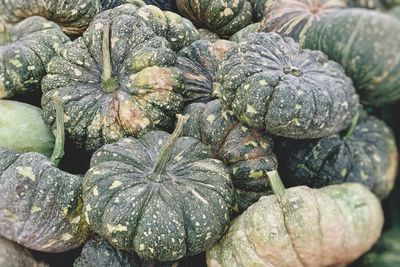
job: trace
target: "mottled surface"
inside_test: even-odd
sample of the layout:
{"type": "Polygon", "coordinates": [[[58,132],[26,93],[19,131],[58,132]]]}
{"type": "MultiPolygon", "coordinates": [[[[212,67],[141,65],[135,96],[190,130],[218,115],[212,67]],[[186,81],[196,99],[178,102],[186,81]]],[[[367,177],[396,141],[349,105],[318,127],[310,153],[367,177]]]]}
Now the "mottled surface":
{"type": "Polygon", "coordinates": [[[45,156],[33,152],[21,154],[0,148],[0,235],[31,249],[48,252],[62,252],[78,247],[85,241],[88,228],[82,215],[81,186],[82,178],[77,176],[66,173],[56,168],[45,156]]]}
{"type": "MultiPolygon", "coordinates": [[[[18,94],[21,95],[40,90],[40,82],[45,74],[45,68],[50,59],[59,49],[63,43],[69,41],[68,37],[62,33],[61,29],[55,23],[48,21],[41,17],[35,16],[26,19],[9,28],[10,40],[0,40],[0,99],[6,98],[10,98],[18,94]]],[[[0,20],[0,32],[4,25],[0,20]]]]}
{"type": "Polygon", "coordinates": [[[240,44],[228,52],[217,74],[215,79],[218,84],[214,84],[214,91],[217,85],[222,104],[233,112],[240,121],[252,127],[263,128],[273,134],[298,139],[323,137],[341,131],[349,125],[358,108],[358,96],[355,92],[351,79],[345,75],[342,67],[333,61],[329,61],[327,57],[319,51],[303,50],[290,38],[282,38],[276,33],[254,33],[246,36],[240,44]]]}
{"type": "Polygon", "coordinates": [[[353,8],[334,13],[324,17],[316,24],[310,28],[302,45],[305,48],[321,50],[331,59],[341,64],[344,68],[346,73],[353,81],[357,91],[360,95],[362,102],[372,105],[382,105],[400,99],[400,34],[393,34],[400,32],[400,21],[392,16],[376,11],[358,8],[353,8]]]}
{"type": "Polygon", "coordinates": [[[169,159],[167,163],[166,174],[158,175],[152,172],[158,159],[161,148],[170,135],[161,131],[151,131],[139,139],[127,138],[101,148],[92,156],[91,167],[85,176],[83,184],[86,219],[93,231],[105,237],[114,247],[125,250],[135,251],[143,258],[149,260],[171,261],[179,259],[186,255],[193,255],[201,252],[211,247],[222,235],[228,227],[234,201],[234,192],[229,174],[223,163],[212,158],[211,152],[196,139],[187,137],[180,137],[174,145],[169,159]]]}
{"type": "Polygon", "coordinates": [[[1,237],[0,238],[0,266],[5,267],[47,267],[48,265],[36,261],[28,251],[21,246],[20,246],[15,243],[1,237]]]}
{"type": "Polygon", "coordinates": [[[249,25],[237,32],[233,35],[231,36],[230,41],[236,42],[239,43],[249,34],[259,32],[261,31],[261,23],[257,22],[249,25]]]}
{"type": "Polygon", "coordinates": [[[254,17],[256,21],[261,21],[263,18],[267,13],[266,11],[268,6],[271,5],[269,4],[275,1],[273,0],[249,0],[253,8],[254,17]]]}
{"type": "Polygon", "coordinates": [[[350,136],[346,136],[346,131],[340,134],[337,134],[317,140],[286,140],[277,147],[280,166],[288,179],[287,182],[291,185],[306,185],[312,187],[320,187],[332,184],[337,184],[347,182],[357,182],[363,184],[373,192],[378,198],[383,199],[390,193],[394,185],[398,167],[398,154],[393,134],[389,127],[382,121],[372,116],[369,116],[363,113],[357,125],[350,136]]]}
{"type": "Polygon", "coordinates": [[[307,187],[295,187],[287,189],[282,196],[271,196],[263,197],[235,220],[232,223],[227,233],[217,245],[207,252],[207,261],[208,267],[217,267],[300,266],[344,266],[353,261],[370,249],[380,236],[383,224],[383,212],[378,199],[363,186],[355,183],[350,183],[339,185],[334,185],[319,189],[311,189],[307,187]]]}
{"type": "Polygon", "coordinates": [[[221,39],[220,38],[217,34],[213,32],[208,29],[202,28],[198,29],[198,30],[200,38],[198,39],[203,40],[207,40],[213,42],[214,42],[221,39]]]}

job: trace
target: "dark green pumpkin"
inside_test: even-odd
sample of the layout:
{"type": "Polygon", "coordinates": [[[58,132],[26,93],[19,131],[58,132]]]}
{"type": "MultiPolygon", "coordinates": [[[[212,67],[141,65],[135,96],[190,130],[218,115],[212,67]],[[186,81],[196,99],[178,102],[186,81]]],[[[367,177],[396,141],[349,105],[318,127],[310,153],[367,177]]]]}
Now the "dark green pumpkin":
{"type": "Polygon", "coordinates": [[[240,43],[245,36],[251,33],[261,32],[261,24],[262,23],[258,22],[249,25],[237,32],[233,35],[231,36],[230,41],[240,43]]]}
{"type": "Polygon", "coordinates": [[[239,210],[243,211],[258,200],[260,196],[271,193],[268,183],[267,172],[277,169],[277,163],[276,156],[272,153],[273,146],[273,142],[270,136],[262,130],[248,128],[248,127],[237,121],[232,112],[222,110],[219,100],[214,100],[206,104],[200,103],[193,103],[187,107],[185,113],[190,116],[188,122],[185,126],[184,135],[194,137],[200,140],[204,144],[210,147],[214,157],[223,161],[228,168],[235,188],[237,193],[239,210]]]}
{"type": "Polygon", "coordinates": [[[162,131],[151,131],[139,139],[127,138],[104,146],[94,153],[91,162],[91,167],[86,174],[83,182],[85,211],[86,219],[93,231],[104,237],[115,247],[122,250],[134,251],[145,260],[174,261],[186,255],[195,255],[213,246],[227,229],[234,204],[234,193],[229,173],[222,162],[212,158],[212,152],[195,138],[185,137],[178,138],[183,129],[185,118],[181,116],[178,121],[177,128],[172,135],[162,131]]]}
{"type": "Polygon", "coordinates": [[[254,17],[256,21],[261,21],[266,14],[266,11],[268,7],[274,0],[249,0],[253,8],[254,17]]]}
{"type": "Polygon", "coordinates": [[[0,99],[6,98],[10,98],[18,94],[20,95],[29,93],[40,90],[40,84],[41,80],[45,74],[45,68],[47,63],[63,44],[69,40],[67,36],[63,34],[60,28],[55,23],[48,21],[41,17],[35,16],[26,19],[12,26],[5,24],[0,18],[0,99]]]}
{"type": "Polygon", "coordinates": [[[8,240],[4,238],[0,237],[0,266],[5,267],[48,267],[47,264],[36,261],[33,257],[27,250],[15,243],[8,240]]]}
{"type": "Polygon", "coordinates": [[[239,45],[230,50],[227,54],[217,74],[213,89],[218,91],[222,103],[227,109],[232,110],[237,118],[242,122],[252,127],[263,128],[273,134],[296,139],[315,138],[326,136],[340,131],[349,126],[353,117],[357,112],[359,100],[351,80],[347,77],[339,64],[329,60],[322,52],[301,49],[291,38],[283,38],[275,33],[253,33],[246,36],[239,45]]]}

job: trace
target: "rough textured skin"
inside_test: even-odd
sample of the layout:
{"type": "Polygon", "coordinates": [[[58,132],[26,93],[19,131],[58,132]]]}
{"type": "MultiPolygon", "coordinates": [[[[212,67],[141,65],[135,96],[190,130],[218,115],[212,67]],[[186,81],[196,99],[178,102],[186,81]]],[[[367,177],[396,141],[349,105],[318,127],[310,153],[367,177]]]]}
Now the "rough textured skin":
{"type": "MultiPolygon", "coordinates": [[[[69,41],[68,37],[62,33],[61,29],[55,23],[48,21],[41,17],[35,16],[26,19],[19,23],[13,26],[7,26],[10,36],[4,39],[0,37],[0,99],[13,97],[17,94],[26,94],[35,91],[40,90],[40,82],[45,74],[45,66],[51,58],[65,42],[69,41]]],[[[0,20],[0,32],[5,29],[6,25],[0,20]]]]}
{"type": "Polygon", "coordinates": [[[224,40],[220,40],[213,42],[206,40],[199,40],[181,50],[178,54],[179,56],[177,63],[177,67],[182,71],[185,78],[185,89],[183,93],[184,104],[187,105],[194,102],[208,102],[214,98],[212,94],[213,90],[213,82],[218,69],[220,66],[223,59],[226,54],[235,44],[229,41],[224,40]]]}
{"type": "Polygon", "coordinates": [[[398,154],[393,133],[387,125],[382,121],[374,117],[363,114],[353,132],[350,136],[345,136],[345,132],[341,134],[337,134],[317,140],[286,140],[277,146],[278,156],[281,160],[280,165],[285,172],[285,177],[291,178],[287,181],[290,185],[306,185],[314,188],[319,187],[347,182],[357,182],[363,184],[373,192],[376,196],[382,200],[390,193],[393,188],[398,168],[398,154]]]}
{"type": "Polygon", "coordinates": [[[86,219],[93,231],[103,236],[115,247],[122,250],[135,251],[141,257],[147,260],[172,261],[177,260],[186,255],[195,255],[211,247],[222,235],[228,227],[233,206],[235,205],[234,192],[228,171],[221,161],[213,159],[210,151],[195,138],[185,137],[179,138],[172,148],[171,156],[166,166],[166,174],[153,173],[162,147],[170,135],[161,131],[151,131],[139,139],[127,138],[112,144],[106,145],[94,153],[91,162],[91,167],[85,176],[83,184],[86,219]]]}
{"type": "Polygon", "coordinates": [[[218,1],[210,0],[176,0],[177,6],[181,14],[193,21],[197,26],[207,28],[216,33],[222,37],[229,37],[252,22],[252,8],[250,3],[246,0],[222,0],[218,1]]]}
{"type": "Polygon", "coordinates": [[[236,42],[239,43],[249,34],[252,33],[260,32],[261,30],[261,23],[258,22],[256,23],[251,24],[237,32],[233,35],[231,36],[230,41],[236,42]]]}
{"type": "Polygon", "coordinates": [[[0,238],[0,266],[5,267],[47,267],[48,265],[36,261],[28,251],[15,243],[1,237],[0,238]]]}
{"type": "Polygon", "coordinates": [[[265,32],[276,32],[282,35],[292,37],[297,42],[303,40],[309,28],[318,23],[319,20],[324,17],[341,9],[346,8],[346,0],[279,0],[268,3],[265,11],[265,15],[261,23],[261,30],[265,32]]]}
{"type": "Polygon", "coordinates": [[[82,178],[62,171],[53,166],[51,162],[43,155],[33,152],[21,154],[8,150],[0,149],[0,236],[16,242],[28,248],[45,252],[58,252],[67,251],[80,246],[86,239],[88,228],[82,215],[81,186],[82,178]]]}
{"type": "Polygon", "coordinates": [[[272,152],[273,144],[271,137],[262,130],[251,129],[236,120],[233,114],[228,111],[223,111],[219,100],[214,100],[206,104],[200,103],[195,103],[188,106],[184,112],[190,116],[184,130],[184,135],[194,137],[200,140],[204,144],[210,147],[214,157],[223,161],[229,170],[233,184],[237,192],[239,210],[243,211],[258,200],[260,196],[269,194],[271,193],[268,183],[268,178],[266,172],[277,169],[277,162],[275,154],[272,152]]]}
{"type": "Polygon", "coordinates": [[[126,4],[104,12],[97,16],[83,36],[63,47],[59,56],[54,57],[49,64],[47,69],[48,73],[42,83],[42,89],[44,93],[42,100],[45,121],[49,124],[53,123],[55,115],[52,99],[53,95],[59,95],[62,99],[66,116],[66,128],[67,134],[75,143],[89,151],[93,151],[106,143],[110,143],[126,136],[139,136],[151,129],[172,129],[176,114],[180,111],[182,104],[182,98],[181,94],[184,88],[184,78],[180,70],[175,66],[177,57],[171,48],[178,49],[192,42],[196,37],[197,32],[189,22],[170,12],[164,12],[154,6],[146,5],[140,8],[134,5],[126,4]],[[102,78],[104,72],[103,53],[103,28],[111,24],[110,31],[112,74],[111,80],[116,87],[109,91],[102,78]],[[163,37],[172,40],[171,44],[163,37]],[[158,34],[154,33],[151,28],[156,30],[158,34]]]}
{"type": "Polygon", "coordinates": [[[266,14],[267,7],[273,2],[275,1],[273,0],[250,0],[250,2],[253,8],[254,17],[256,21],[261,21],[266,14]]]}
{"type": "Polygon", "coordinates": [[[370,249],[380,236],[383,224],[383,212],[378,199],[363,186],[355,183],[349,183],[340,185],[334,185],[319,189],[311,189],[305,186],[288,188],[282,196],[267,196],[262,198],[236,219],[232,223],[227,233],[217,245],[207,252],[207,261],[208,267],[239,267],[274,266],[278,267],[295,266],[344,266],[353,261],[370,249]]]}
{"type": "Polygon", "coordinates": [[[341,66],[327,58],[324,54],[318,51],[303,50],[290,38],[283,38],[276,33],[254,33],[246,36],[240,44],[228,52],[217,74],[213,89],[219,92],[222,104],[228,109],[233,111],[237,118],[242,122],[252,127],[265,128],[268,132],[281,136],[298,139],[323,137],[341,131],[349,125],[353,117],[357,113],[359,100],[351,81],[345,74],[341,66]]]}
{"type": "Polygon", "coordinates": [[[74,36],[82,34],[85,30],[94,16],[101,11],[101,6],[100,0],[40,0],[0,0],[0,18],[1,18],[10,23],[16,23],[28,17],[37,15],[45,18],[58,24],[62,28],[63,32],[69,35],[74,36]]]}
{"type": "Polygon", "coordinates": [[[207,29],[203,28],[199,29],[198,30],[200,38],[198,39],[203,40],[207,40],[211,42],[214,42],[220,40],[220,37],[215,33],[214,33],[207,29]]]}
{"type": "Polygon", "coordinates": [[[363,102],[372,105],[382,105],[400,99],[400,52],[400,35],[392,33],[395,32],[400,32],[400,21],[390,15],[376,11],[364,9],[352,8],[354,9],[345,9],[339,12],[333,13],[323,18],[309,30],[302,45],[305,48],[321,50],[331,59],[341,64],[344,68],[347,75],[351,77],[363,102]]]}
{"type": "Polygon", "coordinates": [[[8,100],[0,100],[0,148],[5,148],[15,150],[21,152],[36,152],[41,153],[47,156],[51,156],[54,146],[54,137],[51,131],[44,122],[41,116],[42,114],[42,110],[34,106],[20,102],[8,100]]]}

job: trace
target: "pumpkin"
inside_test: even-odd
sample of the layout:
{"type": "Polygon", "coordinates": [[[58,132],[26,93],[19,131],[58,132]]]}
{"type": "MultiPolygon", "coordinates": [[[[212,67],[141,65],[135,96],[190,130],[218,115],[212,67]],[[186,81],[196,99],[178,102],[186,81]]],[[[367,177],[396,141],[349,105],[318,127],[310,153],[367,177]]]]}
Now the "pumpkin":
{"type": "Polygon", "coordinates": [[[215,33],[214,33],[207,29],[203,28],[199,29],[198,28],[199,35],[199,39],[202,40],[207,40],[211,42],[214,42],[220,40],[220,37],[215,33]]]}
{"type": "Polygon", "coordinates": [[[179,116],[176,128],[172,135],[162,131],[151,131],[138,139],[126,138],[112,144],[105,145],[95,152],[91,161],[91,167],[84,177],[83,186],[86,219],[92,230],[105,238],[117,249],[133,251],[146,260],[155,261],[175,261],[186,255],[195,255],[211,247],[227,229],[235,200],[232,184],[227,170],[222,162],[212,158],[212,153],[195,138],[184,137],[179,138],[187,117],[179,116]]]}
{"type": "Polygon", "coordinates": [[[1,237],[0,238],[0,266],[5,267],[46,267],[49,265],[37,261],[33,257],[27,250],[20,246],[15,243],[1,237]]]}
{"type": "Polygon", "coordinates": [[[0,53],[0,99],[6,98],[10,98],[18,94],[26,94],[35,91],[40,90],[40,82],[45,73],[45,67],[49,60],[58,50],[61,45],[68,41],[68,37],[64,35],[57,25],[41,17],[35,16],[26,19],[13,26],[8,25],[0,19],[0,44],[1,48],[0,53]]]}
{"type": "Polygon", "coordinates": [[[41,109],[31,105],[15,101],[7,100],[0,100],[0,148],[12,149],[21,152],[36,152],[41,153],[47,156],[51,156],[54,146],[54,137],[52,133],[45,124],[41,116],[42,112],[41,109]]]}
{"type": "Polygon", "coordinates": [[[249,25],[237,32],[233,35],[231,36],[230,41],[240,43],[245,36],[251,33],[261,32],[261,24],[262,23],[258,22],[249,25]]]}
{"type": "Polygon", "coordinates": [[[94,151],[104,144],[113,142],[125,136],[139,136],[152,129],[172,129],[176,114],[182,107],[182,92],[185,86],[183,74],[176,66],[177,54],[171,49],[172,45],[177,49],[189,42],[197,33],[195,29],[187,23],[182,24],[183,19],[170,12],[165,13],[154,6],[144,6],[140,8],[134,5],[126,4],[104,12],[97,16],[82,37],[65,45],[61,50],[59,55],[54,57],[47,66],[48,75],[42,80],[44,119],[50,126],[55,119],[52,99],[55,94],[60,96],[65,109],[67,134],[76,145],[89,151],[94,151]],[[153,32],[150,27],[155,28],[173,41],[174,45],[161,36],[153,32]]]}
{"type": "Polygon", "coordinates": [[[321,139],[313,140],[285,140],[278,147],[279,154],[282,170],[286,170],[285,176],[291,179],[287,182],[291,185],[306,185],[312,187],[320,187],[328,185],[349,182],[356,182],[361,183],[371,190],[378,198],[383,199],[388,196],[393,188],[398,166],[398,154],[394,136],[391,130],[384,122],[373,116],[370,116],[361,111],[360,119],[354,122],[353,126],[348,130],[341,134],[335,134],[321,139]]]}
{"type": "Polygon", "coordinates": [[[311,49],[317,49],[327,54],[329,58],[341,64],[344,68],[348,76],[351,77],[363,103],[378,106],[400,99],[400,57],[398,51],[400,51],[400,35],[393,32],[400,32],[400,21],[390,15],[376,11],[358,8],[352,9],[346,9],[336,12],[324,17],[316,24],[308,30],[302,46],[311,49]],[[363,46],[356,46],[361,43],[363,46]]]}
{"type": "Polygon", "coordinates": [[[236,120],[232,112],[223,110],[219,100],[214,100],[206,104],[200,103],[193,103],[186,108],[185,113],[189,115],[188,123],[185,126],[183,135],[197,138],[204,144],[210,147],[214,157],[223,161],[229,170],[234,187],[237,193],[239,211],[243,211],[258,200],[260,196],[269,194],[270,190],[266,173],[269,171],[277,169],[277,162],[275,154],[272,152],[273,146],[272,138],[262,130],[249,128],[236,120]]]}
{"type": "Polygon", "coordinates": [[[88,232],[88,228],[81,213],[82,208],[81,191],[82,178],[62,171],[57,166],[63,154],[64,137],[63,132],[63,114],[61,102],[57,99],[57,128],[56,143],[52,157],[49,159],[43,155],[35,152],[21,153],[12,150],[0,149],[0,236],[4,237],[31,249],[46,252],[60,252],[70,250],[80,246],[85,240],[88,232]]]}
{"type": "Polygon", "coordinates": [[[175,12],[177,11],[177,9],[176,5],[175,0],[145,0],[146,4],[151,5],[157,6],[158,7],[163,10],[167,10],[175,12]]]}
{"type": "Polygon", "coordinates": [[[262,197],[261,199],[233,221],[227,233],[216,246],[207,252],[207,267],[270,266],[344,266],[353,261],[370,249],[380,236],[383,225],[383,212],[378,199],[365,187],[357,183],[347,183],[339,185],[333,185],[319,189],[312,189],[305,186],[293,187],[285,190],[277,172],[272,170],[268,175],[275,195],[262,197]]]}
{"type": "Polygon", "coordinates": [[[188,18],[200,27],[207,28],[216,33],[222,37],[228,37],[251,23],[252,17],[252,9],[251,5],[247,0],[227,1],[188,0],[176,0],[176,4],[182,15],[188,18]]]}
{"type": "Polygon", "coordinates": [[[261,21],[266,14],[266,11],[268,7],[274,0],[250,0],[251,4],[253,8],[254,17],[256,21],[261,21]]]}
{"type": "Polygon", "coordinates": [[[331,61],[322,53],[318,51],[303,50],[290,38],[284,38],[275,33],[253,33],[246,36],[239,45],[230,50],[225,57],[216,75],[214,90],[218,91],[222,103],[226,109],[232,110],[240,121],[252,127],[263,128],[272,134],[296,139],[315,138],[326,136],[340,131],[348,127],[357,112],[359,100],[352,83],[351,79],[346,76],[341,66],[335,62],[331,61]]]}

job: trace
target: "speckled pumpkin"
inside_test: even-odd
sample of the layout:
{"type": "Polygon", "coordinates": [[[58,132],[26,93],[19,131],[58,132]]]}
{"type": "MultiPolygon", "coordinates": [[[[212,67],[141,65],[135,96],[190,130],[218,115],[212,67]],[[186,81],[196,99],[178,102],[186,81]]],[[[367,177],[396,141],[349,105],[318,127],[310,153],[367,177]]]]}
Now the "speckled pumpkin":
{"type": "Polygon", "coordinates": [[[61,102],[57,99],[57,132],[56,145],[52,156],[50,160],[42,154],[31,152],[22,154],[11,150],[0,149],[0,235],[31,249],[47,252],[58,252],[67,251],[80,246],[86,239],[88,232],[88,228],[82,213],[82,202],[81,198],[82,188],[82,177],[63,172],[57,166],[63,154],[64,139],[63,130],[63,114],[61,102]]]}
{"type": "Polygon", "coordinates": [[[306,185],[312,187],[320,187],[328,185],[349,182],[356,182],[361,183],[371,190],[378,198],[383,199],[390,193],[394,185],[394,181],[397,174],[398,162],[398,153],[393,134],[389,127],[382,121],[361,111],[360,119],[349,130],[345,131],[341,134],[337,134],[317,140],[286,140],[279,145],[277,149],[281,164],[282,170],[286,170],[285,176],[291,179],[287,181],[292,185],[306,185]]]}
{"type": "Polygon", "coordinates": [[[244,37],[251,33],[261,32],[261,24],[262,23],[258,22],[249,25],[237,32],[233,35],[231,36],[230,41],[240,43],[244,37]]]}
{"type": "Polygon", "coordinates": [[[43,263],[37,262],[33,257],[27,250],[20,246],[15,243],[1,237],[0,238],[0,266],[5,267],[48,267],[48,265],[43,263]]]}
{"type": "Polygon", "coordinates": [[[275,154],[272,153],[273,143],[271,137],[262,130],[248,128],[248,127],[237,121],[232,112],[222,110],[219,100],[214,100],[206,104],[200,103],[195,103],[188,106],[184,112],[190,116],[184,130],[184,135],[194,137],[200,140],[204,144],[210,147],[214,157],[223,161],[229,169],[233,184],[237,193],[239,210],[243,211],[258,200],[260,196],[271,193],[268,183],[266,172],[277,169],[277,162],[275,154]]]}
{"type": "Polygon", "coordinates": [[[222,37],[228,37],[252,22],[252,8],[250,3],[246,0],[234,0],[236,1],[226,0],[217,1],[211,0],[176,0],[177,6],[182,15],[188,18],[198,26],[210,29],[211,31],[216,33],[222,37]]]}
{"type": "Polygon", "coordinates": [[[356,259],[371,248],[380,236],[383,225],[383,212],[378,199],[365,187],[356,183],[349,183],[338,185],[333,185],[320,189],[311,189],[305,186],[293,187],[285,190],[275,171],[268,174],[271,180],[271,184],[275,195],[263,197],[240,216],[233,221],[227,233],[216,246],[207,252],[207,267],[277,266],[345,266],[356,259]]]}
{"type": "Polygon", "coordinates": [[[172,129],[176,114],[182,107],[182,93],[185,86],[183,73],[176,67],[177,54],[170,47],[178,49],[191,41],[197,32],[189,22],[181,24],[184,19],[170,12],[164,12],[154,6],[139,7],[131,4],[126,4],[104,12],[97,16],[82,37],[65,45],[58,56],[54,57],[48,65],[48,73],[42,83],[43,96],[42,101],[45,121],[51,125],[54,120],[54,108],[51,100],[54,95],[59,95],[64,105],[66,116],[66,128],[68,136],[79,146],[93,152],[104,144],[113,142],[125,136],[139,136],[151,129],[172,129]],[[152,28],[173,42],[172,44],[160,35],[153,32],[152,28]]]}
{"type": "Polygon", "coordinates": [[[240,121],[252,127],[265,128],[269,133],[291,138],[299,139],[323,137],[340,131],[348,127],[352,119],[357,112],[359,100],[351,80],[345,75],[341,66],[330,60],[320,51],[303,50],[290,38],[284,38],[276,33],[253,33],[246,36],[240,44],[228,52],[216,76],[214,90],[218,91],[222,103],[228,110],[232,110],[240,121]]]}
{"type": "Polygon", "coordinates": [[[8,25],[0,19],[0,99],[6,98],[10,98],[18,94],[20,95],[29,93],[40,90],[40,84],[41,80],[45,74],[45,67],[49,60],[58,50],[63,44],[69,40],[67,36],[63,34],[60,28],[55,24],[41,17],[35,16],[26,19],[14,26],[8,25]]]}
{"type": "Polygon", "coordinates": [[[198,39],[203,40],[207,40],[213,42],[217,41],[221,39],[217,34],[212,32],[208,29],[204,28],[202,28],[198,29],[198,30],[200,38],[198,39]]]}
{"type": "Polygon", "coordinates": [[[93,231],[104,237],[116,248],[135,252],[145,260],[174,261],[186,255],[195,255],[211,247],[227,229],[234,204],[234,192],[229,174],[222,161],[212,159],[212,153],[198,139],[187,137],[180,137],[186,117],[179,116],[177,127],[172,135],[162,131],[151,131],[139,139],[129,138],[104,146],[94,153],[91,162],[91,167],[86,174],[83,182],[85,211],[86,219],[93,231]]]}

